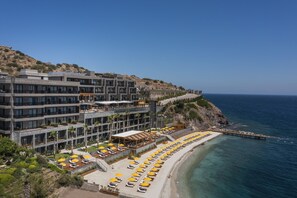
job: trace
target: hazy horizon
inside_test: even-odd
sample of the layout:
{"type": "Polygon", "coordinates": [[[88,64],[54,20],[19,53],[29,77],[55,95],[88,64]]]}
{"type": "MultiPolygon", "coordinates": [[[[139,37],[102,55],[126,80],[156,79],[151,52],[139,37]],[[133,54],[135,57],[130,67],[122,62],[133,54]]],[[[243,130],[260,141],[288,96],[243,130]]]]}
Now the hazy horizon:
{"type": "Polygon", "coordinates": [[[36,0],[26,1],[17,0],[1,2],[3,9],[0,15],[1,32],[0,45],[10,46],[44,62],[77,64],[97,72],[107,72],[134,75],[162,80],[191,89],[199,89],[206,93],[232,94],[281,95],[297,95],[297,19],[297,1],[289,0],[284,2],[275,0],[253,1],[238,1],[234,0],[224,1],[217,0],[202,2],[192,0],[180,1],[91,1],[87,3],[75,0],[70,2],[53,1],[41,2],[36,0]]]}

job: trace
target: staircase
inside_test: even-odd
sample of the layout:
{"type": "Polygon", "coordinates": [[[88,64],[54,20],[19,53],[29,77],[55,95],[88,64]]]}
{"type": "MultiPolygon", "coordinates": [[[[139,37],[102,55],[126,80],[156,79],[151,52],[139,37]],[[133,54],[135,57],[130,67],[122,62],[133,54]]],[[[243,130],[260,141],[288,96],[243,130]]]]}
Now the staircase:
{"type": "Polygon", "coordinates": [[[171,141],[175,141],[175,140],[172,136],[168,135],[164,135],[171,141]]]}
{"type": "Polygon", "coordinates": [[[96,160],[95,161],[96,163],[99,167],[100,168],[105,172],[106,172],[112,168],[105,162],[105,161],[101,159],[95,158],[96,160]]]}

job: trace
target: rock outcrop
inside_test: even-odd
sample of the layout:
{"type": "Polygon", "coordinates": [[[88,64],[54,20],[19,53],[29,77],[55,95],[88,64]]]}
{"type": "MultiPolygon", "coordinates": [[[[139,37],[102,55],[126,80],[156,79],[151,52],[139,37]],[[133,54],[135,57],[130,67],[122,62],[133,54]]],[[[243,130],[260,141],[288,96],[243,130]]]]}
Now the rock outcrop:
{"type": "Polygon", "coordinates": [[[164,108],[161,113],[165,116],[174,120],[174,122],[180,123],[184,123],[193,127],[197,129],[207,129],[213,127],[223,127],[228,125],[228,121],[219,108],[218,108],[213,104],[202,97],[198,97],[194,99],[178,101],[173,103],[167,104],[164,108]]]}

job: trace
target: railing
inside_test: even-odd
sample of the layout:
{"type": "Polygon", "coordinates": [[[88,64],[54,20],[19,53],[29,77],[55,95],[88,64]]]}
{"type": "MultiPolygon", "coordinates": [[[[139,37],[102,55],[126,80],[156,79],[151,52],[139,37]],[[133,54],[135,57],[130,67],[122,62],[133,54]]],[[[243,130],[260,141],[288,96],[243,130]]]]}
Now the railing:
{"type": "Polygon", "coordinates": [[[27,93],[32,94],[46,93],[51,94],[51,93],[54,94],[62,93],[73,94],[77,94],[80,92],[78,91],[70,90],[66,91],[56,90],[46,90],[48,91],[42,90],[14,90],[14,93],[29,94],[27,93]]]}
{"type": "Polygon", "coordinates": [[[43,105],[46,103],[44,102],[25,102],[19,103],[21,102],[15,102],[14,105],[17,106],[24,106],[39,105],[43,105]]]}
{"type": "Polygon", "coordinates": [[[32,114],[20,115],[16,115],[15,113],[14,118],[26,118],[37,117],[41,117],[45,115],[42,113],[40,114],[32,114]]]}

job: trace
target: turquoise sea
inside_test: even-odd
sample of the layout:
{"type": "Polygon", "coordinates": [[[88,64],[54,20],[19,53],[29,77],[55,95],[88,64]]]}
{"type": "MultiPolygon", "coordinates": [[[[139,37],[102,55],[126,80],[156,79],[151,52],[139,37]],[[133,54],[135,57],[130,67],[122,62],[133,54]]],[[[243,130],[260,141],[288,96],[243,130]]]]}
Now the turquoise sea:
{"type": "Polygon", "coordinates": [[[205,95],[205,97],[219,107],[228,118],[231,123],[230,127],[232,128],[256,132],[278,137],[264,141],[227,136],[222,136],[208,143],[194,151],[192,156],[182,165],[178,172],[177,189],[178,187],[179,197],[226,198],[249,197],[282,198],[297,197],[297,96],[266,96],[244,95],[205,95]]]}

